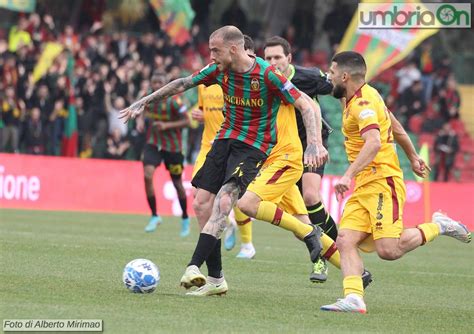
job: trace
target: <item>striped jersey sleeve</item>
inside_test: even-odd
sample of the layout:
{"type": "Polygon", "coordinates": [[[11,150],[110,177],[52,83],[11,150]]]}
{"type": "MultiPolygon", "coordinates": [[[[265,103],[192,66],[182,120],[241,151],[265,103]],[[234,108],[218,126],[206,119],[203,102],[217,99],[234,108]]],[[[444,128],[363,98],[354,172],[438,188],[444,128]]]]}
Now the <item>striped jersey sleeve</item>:
{"type": "Polygon", "coordinates": [[[292,83],[292,82],[287,79],[282,75],[277,72],[273,67],[268,67],[265,74],[265,78],[270,90],[277,94],[281,98],[284,103],[289,104],[293,104],[301,95],[299,91],[292,83]]]}
{"type": "Polygon", "coordinates": [[[203,84],[207,86],[217,83],[216,78],[219,71],[216,64],[212,63],[210,63],[203,68],[199,71],[195,72],[192,76],[192,80],[195,85],[203,84]]]}

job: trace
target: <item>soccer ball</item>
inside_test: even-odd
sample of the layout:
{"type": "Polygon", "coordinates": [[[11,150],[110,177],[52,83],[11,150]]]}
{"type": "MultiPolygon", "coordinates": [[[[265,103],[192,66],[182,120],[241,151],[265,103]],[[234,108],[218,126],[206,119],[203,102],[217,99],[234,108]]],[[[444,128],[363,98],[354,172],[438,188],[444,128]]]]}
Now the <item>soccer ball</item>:
{"type": "Polygon", "coordinates": [[[135,259],[128,263],[125,267],[123,273],[123,283],[125,284],[126,288],[135,293],[150,293],[154,291],[159,283],[160,279],[160,275],[158,267],[154,263],[149,260],[145,259],[135,259]]]}

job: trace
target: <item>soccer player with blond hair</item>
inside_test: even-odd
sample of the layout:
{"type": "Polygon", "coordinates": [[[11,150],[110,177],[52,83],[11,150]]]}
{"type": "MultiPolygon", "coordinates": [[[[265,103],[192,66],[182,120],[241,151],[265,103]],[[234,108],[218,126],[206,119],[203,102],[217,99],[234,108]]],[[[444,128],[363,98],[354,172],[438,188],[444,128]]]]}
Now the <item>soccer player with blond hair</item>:
{"type": "MultiPolygon", "coordinates": [[[[307,133],[308,144],[304,154],[304,163],[311,168],[316,168],[327,160],[328,155],[322,144],[320,136],[320,115],[292,84],[277,72],[261,58],[249,56],[244,49],[244,38],[242,32],[234,26],[225,26],[211,33],[209,41],[212,63],[189,77],[177,79],[155,92],[143,98],[121,112],[121,118],[126,121],[142,113],[145,106],[155,99],[163,99],[201,84],[209,85],[217,83],[223,88],[225,107],[225,119],[221,127],[202,167],[193,178],[192,183],[198,190],[193,205],[195,212],[203,218],[207,216],[207,222],[202,230],[193,255],[181,280],[181,284],[187,288],[194,286],[207,288],[191,295],[203,295],[221,294],[227,292],[227,283],[224,278],[220,253],[221,243],[220,237],[226,225],[226,218],[234,206],[244,194],[249,184],[256,176],[277,141],[277,130],[275,124],[279,108],[284,104],[293,104],[302,114],[307,133]],[[208,266],[208,279],[198,270],[205,260],[208,266]]],[[[291,215],[284,212],[273,203],[268,201],[261,201],[256,209],[256,218],[266,221],[293,232],[306,243],[312,262],[319,258],[321,247],[315,228],[301,222],[291,215]]]]}

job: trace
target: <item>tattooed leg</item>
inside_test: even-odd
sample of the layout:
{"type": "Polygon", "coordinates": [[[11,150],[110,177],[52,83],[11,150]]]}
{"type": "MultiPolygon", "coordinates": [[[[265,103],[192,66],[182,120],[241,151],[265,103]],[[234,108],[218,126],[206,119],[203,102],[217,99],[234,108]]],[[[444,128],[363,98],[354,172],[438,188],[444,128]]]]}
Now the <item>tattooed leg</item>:
{"type": "Polygon", "coordinates": [[[206,224],[203,229],[202,232],[213,236],[219,239],[223,231],[226,226],[226,218],[237,201],[239,193],[239,189],[237,184],[235,181],[231,181],[231,182],[224,184],[216,196],[212,210],[211,216],[206,224]]]}

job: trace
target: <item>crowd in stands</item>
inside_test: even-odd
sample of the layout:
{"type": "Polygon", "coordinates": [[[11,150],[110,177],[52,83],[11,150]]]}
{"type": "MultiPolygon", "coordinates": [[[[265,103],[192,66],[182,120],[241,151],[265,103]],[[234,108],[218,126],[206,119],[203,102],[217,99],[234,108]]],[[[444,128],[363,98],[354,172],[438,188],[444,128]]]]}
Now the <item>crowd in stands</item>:
{"type": "Polygon", "coordinates": [[[470,168],[463,160],[471,160],[472,154],[472,141],[460,118],[461,99],[449,56],[434,53],[432,41],[428,39],[419,46],[412,55],[402,62],[380,74],[374,81],[385,98],[388,107],[408,130],[418,136],[420,145],[424,143],[428,144],[431,153],[430,161],[434,168],[433,179],[440,181],[462,179],[461,174],[467,175],[470,168]],[[464,155],[456,155],[462,151],[468,153],[464,159],[464,155]],[[454,175],[453,170],[459,175],[454,175]],[[457,166],[457,170],[452,169],[457,166]]]}
{"type": "MultiPolygon", "coordinates": [[[[78,33],[68,24],[61,30],[50,16],[33,13],[27,16],[20,16],[18,23],[7,31],[0,31],[0,152],[21,152],[31,154],[61,155],[61,141],[65,134],[65,124],[72,95],[78,118],[77,126],[79,141],[77,154],[85,158],[89,157],[139,160],[146,136],[137,130],[134,123],[124,124],[117,119],[118,111],[151,91],[150,78],[154,72],[168,73],[170,80],[198,69],[207,61],[207,43],[203,35],[204,29],[199,29],[199,16],[193,31],[195,44],[179,48],[171,43],[167,36],[162,32],[146,33],[135,36],[127,33],[105,33],[100,24],[94,24],[91,29],[78,33]],[[36,80],[34,74],[34,69],[46,45],[51,42],[60,43],[65,48],[44,75],[36,80]],[[66,72],[70,55],[75,60],[73,84],[66,72]]],[[[450,171],[467,134],[459,118],[460,96],[448,56],[434,57],[432,43],[428,40],[404,61],[382,73],[373,81],[384,97],[389,108],[407,129],[420,136],[421,141],[428,142],[433,149],[432,163],[436,164],[435,178],[443,171],[450,171]]],[[[329,52],[319,51],[312,52],[299,48],[296,62],[308,66],[318,66],[326,70],[330,57],[329,52]]],[[[199,128],[188,129],[187,160],[191,163],[198,147],[199,128]]],[[[192,107],[196,101],[195,96],[191,93],[185,97],[188,105],[192,107]]],[[[285,34],[290,40],[292,35],[291,29],[286,29],[285,34]]],[[[442,180],[450,180],[449,174],[444,172],[442,180]]]]}
{"type": "MultiPolygon", "coordinates": [[[[0,152],[21,152],[33,154],[61,155],[61,141],[65,134],[65,125],[72,94],[77,116],[77,128],[79,136],[78,154],[82,157],[103,157],[138,159],[144,142],[144,134],[137,131],[133,123],[126,125],[117,119],[120,110],[140,97],[150,93],[150,77],[155,72],[167,73],[170,80],[181,76],[183,72],[192,72],[202,67],[202,58],[194,52],[188,52],[171,44],[167,36],[161,33],[147,33],[136,36],[124,33],[105,34],[100,25],[94,25],[91,30],[78,34],[68,24],[61,30],[57,28],[51,16],[40,16],[36,13],[19,18],[18,24],[7,31],[0,32],[0,152]],[[65,48],[42,77],[35,81],[34,69],[46,45],[51,42],[59,43],[65,48]],[[74,60],[73,90],[69,90],[70,78],[67,74],[67,65],[71,55],[74,60]]],[[[188,103],[195,103],[191,94],[188,103]]]]}

